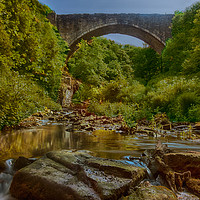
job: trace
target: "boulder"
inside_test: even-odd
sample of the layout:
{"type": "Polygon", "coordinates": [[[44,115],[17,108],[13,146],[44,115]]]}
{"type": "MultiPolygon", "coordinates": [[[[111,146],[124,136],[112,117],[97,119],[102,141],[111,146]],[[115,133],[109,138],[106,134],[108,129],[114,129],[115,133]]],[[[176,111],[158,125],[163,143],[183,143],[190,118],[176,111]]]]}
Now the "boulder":
{"type": "Polygon", "coordinates": [[[159,141],[156,146],[156,149],[152,151],[147,152],[147,158],[143,159],[155,177],[159,176],[163,184],[170,188],[173,192],[178,194],[178,193],[183,191],[183,188],[186,184],[194,194],[198,194],[199,196],[198,192],[199,188],[197,183],[199,183],[200,177],[200,152],[191,151],[189,152],[181,152],[177,153],[173,152],[172,153],[170,149],[168,149],[167,145],[163,144],[159,141]],[[190,183],[190,180],[195,178],[197,181],[195,182],[196,186],[190,183]],[[193,188],[191,187],[194,186],[193,188]]]}
{"type": "Polygon", "coordinates": [[[184,172],[189,171],[191,172],[191,176],[196,178],[200,178],[200,152],[182,152],[178,153],[169,153],[164,155],[164,160],[167,165],[172,169],[177,172],[184,172]]]}
{"type": "Polygon", "coordinates": [[[93,157],[88,152],[82,151],[69,151],[65,150],[61,151],[50,152],[40,159],[16,172],[13,179],[10,189],[11,195],[18,199],[35,200],[51,200],[55,199],[70,200],[107,199],[118,199],[124,194],[126,194],[130,187],[138,184],[146,175],[146,171],[145,169],[126,164],[119,161],[93,157]]]}

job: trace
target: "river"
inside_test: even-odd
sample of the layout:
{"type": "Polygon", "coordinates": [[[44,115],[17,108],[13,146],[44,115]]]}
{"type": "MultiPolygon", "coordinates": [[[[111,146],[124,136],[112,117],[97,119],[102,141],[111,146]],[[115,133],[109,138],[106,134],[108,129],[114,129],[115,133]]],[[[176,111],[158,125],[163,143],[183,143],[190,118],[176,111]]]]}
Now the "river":
{"type": "Polygon", "coordinates": [[[24,156],[30,158],[37,158],[43,155],[47,152],[54,150],[68,149],[87,150],[92,151],[95,156],[106,158],[126,160],[127,156],[139,157],[144,150],[149,149],[154,149],[158,139],[160,140],[171,148],[180,151],[191,150],[196,151],[200,151],[199,145],[200,141],[186,140],[180,138],[173,132],[166,133],[164,137],[155,138],[140,134],[134,135],[123,135],[118,132],[110,130],[107,131],[103,130],[97,130],[93,132],[78,130],[66,130],[66,125],[52,122],[52,124],[17,130],[5,131],[0,133],[0,157],[1,163],[7,163],[7,168],[5,172],[0,174],[0,200],[12,199],[8,196],[7,196],[9,185],[12,179],[10,175],[9,169],[12,163],[12,159],[16,159],[20,156],[24,156]]]}

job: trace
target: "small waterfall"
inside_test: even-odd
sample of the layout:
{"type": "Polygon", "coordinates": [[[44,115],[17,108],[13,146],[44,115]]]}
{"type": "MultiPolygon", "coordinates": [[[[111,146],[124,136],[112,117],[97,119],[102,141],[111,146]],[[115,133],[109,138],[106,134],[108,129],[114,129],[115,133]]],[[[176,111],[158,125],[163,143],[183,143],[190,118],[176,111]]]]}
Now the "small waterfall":
{"type": "Polygon", "coordinates": [[[15,199],[11,197],[9,193],[10,184],[11,184],[13,176],[13,161],[14,160],[10,159],[5,162],[6,168],[4,172],[0,173],[0,200],[13,200],[15,199]]]}

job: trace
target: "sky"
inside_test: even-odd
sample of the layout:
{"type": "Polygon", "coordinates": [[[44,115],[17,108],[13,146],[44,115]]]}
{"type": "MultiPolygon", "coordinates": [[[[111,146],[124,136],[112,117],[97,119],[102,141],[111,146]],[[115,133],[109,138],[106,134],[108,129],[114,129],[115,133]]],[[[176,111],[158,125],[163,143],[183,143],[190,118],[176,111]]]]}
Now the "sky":
{"type": "MultiPolygon", "coordinates": [[[[38,0],[40,2],[47,5],[58,14],[74,14],[87,13],[91,14],[96,13],[130,13],[151,14],[156,14],[154,13],[163,14],[173,14],[176,10],[183,11],[188,7],[198,1],[196,0],[38,0]]],[[[137,46],[143,46],[143,41],[133,37],[124,35],[116,34],[110,34],[104,37],[114,40],[118,43],[125,44],[129,44],[137,46]]]]}

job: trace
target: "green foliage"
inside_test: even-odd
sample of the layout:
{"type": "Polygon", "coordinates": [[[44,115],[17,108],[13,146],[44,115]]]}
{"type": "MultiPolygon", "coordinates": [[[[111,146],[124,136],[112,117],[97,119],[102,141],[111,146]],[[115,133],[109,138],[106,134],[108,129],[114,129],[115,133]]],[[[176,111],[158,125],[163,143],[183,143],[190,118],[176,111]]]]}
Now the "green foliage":
{"type": "Polygon", "coordinates": [[[36,0],[14,0],[10,1],[2,0],[3,7],[1,17],[3,23],[6,31],[9,36],[9,40],[12,42],[11,55],[10,55],[13,62],[12,69],[19,72],[22,75],[27,75],[29,76],[46,90],[52,98],[56,100],[58,90],[60,83],[61,71],[61,67],[63,67],[65,55],[67,51],[67,47],[65,43],[61,41],[60,37],[56,30],[48,21],[45,16],[48,11],[47,6],[44,6],[36,0]]]}
{"type": "Polygon", "coordinates": [[[51,11],[48,7],[39,3],[38,0],[1,0],[0,3],[0,81],[0,94],[1,98],[0,107],[0,129],[5,125],[10,125],[15,124],[24,118],[36,111],[42,109],[46,106],[54,107],[58,107],[49,97],[56,101],[60,84],[61,74],[61,69],[65,64],[65,60],[68,49],[67,45],[61,38],[56,28],[52,26],[45,16],[51,11]]]}
{"type": "Polygon", "coordinates": [[[197,122],[198,121],[199,123],[200,119],[200,106],[198,103],[197,105],[193,105],[189,108],[188,113],[188,120],[192,122],[197,122]]]}
{"type": "Polygon", "coordinates": [[[160,55],[150,48],[140,48],[128,45],[126,45],[125,48],[127,52],[127,53],[132,61],[133,65],[132,67],[134,70],[134,76],[137,80],[141,81],[145,84],[147,84],[152,78],[160,73],[161,73],[162,68],[161,65],[161,60],[160,55]]]}
{"type": "MultiPolygon", "coordinates": [[[[190,74],[199,73],[200,69],[200,7],[199,10],[197,10],[194,20],[193,19],[194,27],[190,30],[191,32],[192,37],[191,44],[192,46],[190,50],[188,50],[188,56],[183,63],[183,72],[186,74],[190,74]]],[[[200,77],[200,74],[199,75],[200,77]]]]}
{"type": "Polygon", "coordinates": [[[159,55],[149,48],[144,49],[130,46],[131,45],[122,46],[104,38],[93,38],[92,43],[87,43],[87,41],[82,40],[79,45],[79,49],[71,59],[68,64],[69,70],[72,75],[82,81],[83,83],[73,97],[75,102],[80,102],[90,99],[90,105],[89,109],[97,114],[102,115],[115,116],[119,114],[122,114],[127,123],[132,127],[139,118],[151,117],[151,114],[147,108],[145,111],[142,100],[145,96],[146,90],[145,86],[135,79],[139,80],[142,82],[147,83],[151,78],[157,74],[160,68],[160,59],[159,55]],[[142,59],[142,62],[139,60],[142,59]]]}
{"type": "Polygon", "coordinates": [[[200,91],[199,78],[195,77],[191,79],[187,79],[179,76],[180,77],[170,77],[163,79],[155,84],[148,93],[147,95],[148,103],[152,110],[156,110],[162,112],[166,112],[168,116],[169,116],[171,120],[180,121],[194,121],[194,115],[196,114],[192,114],[192,109],[193,111],[194,107],[198,107],[200,103],[200,99],[199,92],[200,91]],[[192,117],[188,115],[193,115],[193,117],[192,117]]]}
{"type": "Polygon", "coordinates": [[[166,71],[170,71],[170,73],[174,75],[178,72],[184,72],[194,73],[199,70],[199,34],[199,18],[200,2],[198,2],[189,8],[183,13],[178,12],[176,13],[174,19],[173,17],[172,30],[172,39],[170,39],[167,43],[165,50],[163,52],[163,60],[164,70],[166,71]]]}
{"type": "Polygon", "coordinates": [[[8,126],[15,125],[25,118],[29,116],[33,113],[42,110],[46,107],[53,109],[60,109],[60,106],[54,102],[45,94],[44,89],[41,88],[31,80],[24,76],[20,75],[16,72],[8,71],[5,74],[5,70],[3,73],[0,73],[0,83],[1,81],[0,88],[0,130],[4,126],[8,126]]]}
{"type": "Polygon", "coordinates": [[[198,112],[200,101],[199,92],[200,94],[199,77],[187,78],[182,75],[172,76],[162,72],[160,57],[152,50],[148,48],[141,49],[143,48],[132,47],[128,45],[124,46],[118,45],[103,38],[94,38],[92,43],[88,44],[85,40],[80,45],[80,49],[70,61],[69,65],[71,73],[80,78],[84,82],[74,96],[74,100],[80,102],[89,99],[90,101],[90,111],[94,112],[101,115],[115,116],[121,114],[124,118],[129,126],[133,126],[138,120],[145,118],[150,119],[155,113],[165,113],[169,116],[171,120],[178,121],[194,121],[199,119],[198,112]],[[96,61],[94,63],[91,54],[98,54],[94,56],[96,61]],[[91,81],[90,76],[98,81],[93,82],[91,81]],[[122,56],[118,56],[118,53],[122,53],[122,56]],[[146,88],[142,83],[147,84],[146,88]],[[97,47],[99,52],[95,52],[97,47]],[[81,63],[85,67],[81,68],[81,63]],[[98,64],[98,68],[94,66],[98,64]],[[105,73],[97,73],[103,71],[105,73]]]}
{"type": "Polygon", "coordinates": [[[156,75],[161,71],[161,67],[160,56],[153,49],[149,48],[140,48],[128,45],[123,46],[116,44],[112,41],[104,38],[93,38],[92,43],[87,44],[87,41],[82,40],[79,46],[79,50],[75,54],[70,60],[68,64],[69,68],[69,72],[76,78],[81,80],[83,82],[94,85],[100,86],[102,82],[107,81],[119,79],[127,79],[129,83],[132,81],[134,76],[138,80],[146,84],[152,77],[156,75]]]}
{"type": "Polygon", "coordinates": [[[104,77],[105,77],[106,65],[103,61],[102,53],[101,55],[102,49],[99,43],[97,43],[93,42],[90,46],[86,41],[82,40],[82,41],[79,45],[80,49],[79,50],[73,58],[71,58],[68,64],[69,68],[69,72],[76,78],[82,80],[82,82],[86,82],[89,84],[95,85],[96,86],[100,85],[101,81],[103,81],[104,77]]]}
{"type": "Polygon", "coordinates": [[[200,3],[198,2],[184,12],[176,12],[172,24],[172,38],[167,41],[166,47],[161,56],[150,48],[140,48],[128,45],[122,46],[104,38],[93,38],[93,41],[89,43],[82,41],[79,45],[79,49],[72,58],[69,63],[69,69],[73,76],[81,80],[84,83],[74,97],[80,101],[90,99],[90,105],[89,109],[94,112],[101,115],[115,116],[121,114],[129,125],[133,126],[138,119],[149,118],[158,113],[166,113],[171,120],[178,121],[199,121],[200,119],[200,63],[200,3]]]}

